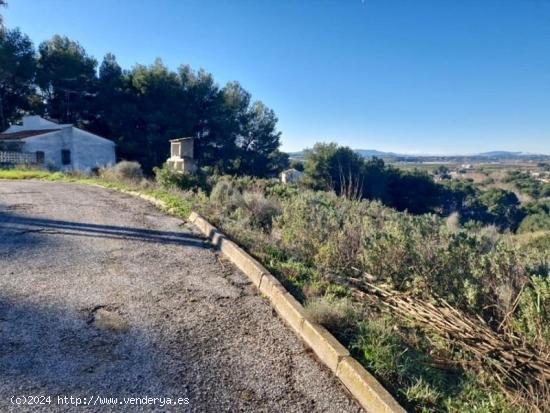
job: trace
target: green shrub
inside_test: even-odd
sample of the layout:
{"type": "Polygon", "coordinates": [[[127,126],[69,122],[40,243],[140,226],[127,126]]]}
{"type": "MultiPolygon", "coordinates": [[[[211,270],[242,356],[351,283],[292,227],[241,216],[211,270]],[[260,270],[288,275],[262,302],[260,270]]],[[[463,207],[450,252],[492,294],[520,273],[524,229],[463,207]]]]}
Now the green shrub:
{"type": "Polygon", "coordinates": [[[546,232],[544,233],[540,233],[534,234],[526,244],[521,246],[522,250],[530,257],[529,266],[529,274],[543,276],[546,274],[550,273],[550,232],[546,232]]]}
{"type": "Polygon", "coordinates": [[[100,176],[105,179],[115,181],[127,181],[136,183],[141,181],[143,178],[143,172],[141,166],[138,162],[122,161],[113,166],[113,167],[101,169],[99,172],[100,176]]]}
{"type": "Polygon", "coordinates": [[[550,346],[550,325],[547,320],[550,320],[550,274],[546,277],[541,277],[533,276],[525,289],[523,290],[519,300],[518,310],[514,320],[514,326],[523,336],[528,337],[532,343],[548,343],[550,346]]]}
{"type": "Polygon", "coordinates": [[[518,229],[518,233],[522,233],[540,231],[550,231],[550,214],[542,213],[538,213],[529,215],[523,219],[518,229]]]}
{"type": "Polygon", "coordinates": [[[491,177],[486,177],[488,178],[483,179],[481,183],[481,184],[485,186],[494,184],[495,183],[495,179],[491,177]]]}
{"type": "Polygon", "coordinates": [[[368,205],[368,202],[351,201],[337,196],[333,193],[305,191],[295,196],[281,201],[282,211],[280,216],[275,219],[275,227],[280,232],[283,244],[286,248],[294,253],[299,258],[313,263],[322,247],[343,225],[347,217],[354,217],[354,210],[359,209],[364,205],[368,205]]]}
{"type": "Polygon", "coordinates": [[[243,202],[241,193],[229,179],[220,179],[214,186],[211,192],[210,197],[210,202],[215,206],[219,208],[224,211],[232,211],[241,206],[243,202]]]}
{"type": "Polygon", "coordinates": [[[243,217],[248,222],[251,227],[260,228],[266,230],[270,229],[275,216],[279,215],[280,211],[278,203],[273,199],[269,199],[264,196],[262,192],[254,191],[256,192],[245,191],[242,195],[242,203],[239,211],[243,217]]]}
{"type": "Polygon", "coordinates": [[[166,164],[164,164],[162,168],[155,167],[153,170],[155,177],[155,181],[162,187],[166,189],[173,189],[175,188],[183,190],[197,189],[204,186],[204,181],[199,174],[193,174],[177,172],[166,164]]]}
{"type": "Polygon", "coordinates": [[[313,263],[315,257],[319,248],[327,239],[331,231],[335,230],[340,226],[334,208],[335,196],[327,193],[314,193],[307,191],[300,195],[286,200],[282,204],[282,213],[275,221],[276,228],[280,231],[283,244],[288,250],[292,251],[297,258],[313,263]]]}

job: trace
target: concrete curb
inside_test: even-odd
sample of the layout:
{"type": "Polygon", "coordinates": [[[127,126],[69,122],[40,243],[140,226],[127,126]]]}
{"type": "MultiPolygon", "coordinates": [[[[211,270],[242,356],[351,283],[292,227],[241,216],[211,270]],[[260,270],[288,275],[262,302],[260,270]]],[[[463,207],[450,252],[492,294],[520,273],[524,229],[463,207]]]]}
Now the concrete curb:
{"type": "MultiPolygon", "coordinates": [[[[355,398],[364,410],[369,413],[407,413],[381,384],[349,354],[348,350],[331,334],[323,327],[309,320],[303,307],[268,270],[210,223],[193,211],[187,220],[194,224],[210,241],[212,245],[216,247],[235,265],[245,274],[249,277],[253,284],[268,298],[279,315],[315,353],[320,360],[333,372],[355,398]]],[[[168,212],[170,212],[165,202],[148,195],[136,191],[118,190],[124,193],[141,198],[168,212]]]]}
{"type": "Polygon", "coordinates": [[[315,353],[320,360],[335,374],[363,408],[366,412],[402,413],[406,412],[378,381],[355,360],[350,355],[347,349],[331,334],[323,327],[309,320],[302,305],[292,296],[272,274],[256,260],[230,240],[215,227],[195,212],[191,212],[188,220],[192,223],[235,265],[248,276],[254,285],[266,296],[270,299],[272,305],[280,316],[315,353]]]}
{"type": "MultiPolygon", "coordinates": [[[[165,202],[158,199],[152,196],[147,195],[136,191],[124,190],[120,189],[118,191],[123,193],[141,198],[153,204],[157,207],[164,210],[167,210],[168,208],[165,202]]],[[[101,185],[97,185],[100,186],[101,188],[101,185]]]]}
{"type": "MultiPolygon", "coordinates": [[[[192,223],[235,265],[248,276],[254,285],[266,296],[270,299],[272,305],[281,317],[315,353],[326,366],[330,368],[363,408],[367,413],[407,413],[378,381],[355,360],[350,355],[347,349],[343,346],[323,327],[308,320],[304,308],[282,285],[267,269],[207,221],[196,213],[192,212],[187,220],[192,223]]],[[[171,212],[165,202],[154,197],[139,192],[120,189],[113,190],[144,199],[162,210],[171,212]]],[[[90,184],[105,189],[110,188],[97,184],[90,184]]]]}

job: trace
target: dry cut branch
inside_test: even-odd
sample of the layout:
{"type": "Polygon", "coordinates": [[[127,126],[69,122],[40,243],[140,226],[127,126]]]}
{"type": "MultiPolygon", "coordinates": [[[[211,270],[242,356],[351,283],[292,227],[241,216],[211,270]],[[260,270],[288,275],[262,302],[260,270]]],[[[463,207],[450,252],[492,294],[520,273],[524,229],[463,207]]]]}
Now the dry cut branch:
{"type": "Polygon", "coordinates": [[[536,394],[539,390],[544,394],[550,383],[550,361],[548,355],[541,352],[525,343],[515,336],[509,333],[497,334],[483,319],[470,317],[454,308],[444,300],[439,298],[432,302],[428,302],[397,291],[362,280],[352,279],[352,287],[356,293],[364,298],[376,296],[383,305],[393,313],[418,324],[429,330],[433,331],[445,338],[452,344],[460,347],[469,353],[484,366],[486,370],[491,372],[505,391],[516,390],[536,394]]]}

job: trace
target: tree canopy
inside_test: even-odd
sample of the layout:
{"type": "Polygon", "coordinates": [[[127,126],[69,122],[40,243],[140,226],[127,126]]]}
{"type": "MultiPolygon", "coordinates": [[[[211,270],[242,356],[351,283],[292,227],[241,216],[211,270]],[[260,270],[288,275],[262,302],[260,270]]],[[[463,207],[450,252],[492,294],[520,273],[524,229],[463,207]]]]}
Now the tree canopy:
{"type": "Polygon", "coordinates": [[[36,97],[36,90],[33,82],[35,74],[36,64],[33,45],[30,39],[25,35],[21,33],[18,29],[10,30],[0,31],[0,129],[3,130],[8,126],[10,122],[16,119],[25,111],[31,110],[32,102],[36,97]]]}
{"type": "Polygon", "coordinates": [[[46,102],[46,113],[51,117],[65,123],[84,123],[89,116],[89,100],[95,92],[96,70],[97,62],[94,58],[88,55],[80,44],[62,36],[56,35],[51,40],[41,43],[38,49],[39,56],[37,61],[36,82],[43,94],[46,102]]]}
{"type": "Polygon", "coordinates": [[[311,149],[306,151],[304,174],[304,182],[315,189],[324,190],[334,190],[337,194],[352,198],[377,199],[399,210],[408,210],[414,213],[422,213],[431,211],[439,204],[440,187],[426,174],[421,172],[407,173],[385,165],[383,160],[375,158],[367,160],[348,147],[342,147],[334,143],[321,143],[316,145],[311,149]]]}
{"type": "MultiPolygon", "coordinates": [[[[4,26],[3,25],[3,17],[1,13],[0,16],[0,31],[3,31],[4,26]]],[[[7,6],[7,2],[4,0],[0,0],[0,7],[5,7],[7,6]]]]}
{"type": "Polygon", "coordinates": [[[288,165],[288,156],[279,151],[281,134],[277,129],[278,120],[273,110],[261,102],[253,100],[251,94],[235,81],[219,87],[211,74],[201,69],[197,71],[184,64],[175,71],[171,70],[158,59],[150,65],[137,65],[128,70],[121,68],[113,54],[107,54],[99,66],[97,60],[88,54],[82,45],[66,37],[57,35],[39,45],[37,54],[29,38],[16,30],[8,30],[0,39],[0,99],[0,122],[3,129],[26,113],[38,113],[63,123],[73,123],[82,128],[114,140],[117,144],[118,158],[139,161],[147,172],[162,164],[168,156],[170,139],[191,136],[196,138],[195,152],[199,165],[220,173],[272,176],[288,165]]]}

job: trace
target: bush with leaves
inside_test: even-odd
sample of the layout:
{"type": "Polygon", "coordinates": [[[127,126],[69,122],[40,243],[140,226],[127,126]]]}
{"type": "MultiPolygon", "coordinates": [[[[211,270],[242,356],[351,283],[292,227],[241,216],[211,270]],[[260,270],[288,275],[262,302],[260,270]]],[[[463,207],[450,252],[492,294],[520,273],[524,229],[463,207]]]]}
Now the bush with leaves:
{"type": "Polygon", "coordinates": [[[518,302],[518,310],[514,318],[514,326],[517,332],[528,338],[531,343],[540,345],[550,350],[550,273],[547,277],[533,276],[520,295],[518,302]]]}
{"type": "Polygon", "coordinates": [[[337,197],[334,193],[304,191],[299,195],[282,201],[282,213],[275,221],[275,227],[280,234],[284,247],[290,251],[299,259],[310,263],[314,263],[319,250],[329,237],[341,227],[346,212],[344,207],[351,204],[346,200],[337,197]]]}
{"type": "Polygon", "coordinates": [[[99,172],[100,176],[104,178],[109,180],[120,181],[126,181],[135,183],[140,182],[143,178],[143,172],[141,166],[138,162],[122,161],[112,167],[101,169],[99,172]]]}
{"type": "Polygon", "coordinates": [[[179,172],[170,167],[165,163],[161,168],[155,167],[153,170],[155,177],[155,181],[162,187],[168,189],[173,189],[175,188],[183,190],[189,190],[207,187],[205,178],[200,172],[196,174],[192,174],[179,172]]]}
{"type": "Polygon", "coordinates": [[[522,220],[517,232],[522,233],[541,231],[550,231],[550,214],[537,213],[537,214],[528,215],[522,220]]]}
{"type": "Polygon", "coordinates": [[[245,191],[242,195],[242,204],[239,211],[243,218],[247,220],[250,226],[254,228],[259,228],[264,230],[268,230],[271,228],[272,222],[275,216],[279,215],[280,212],[278,203],[273,199],[267,199],[262,192],[256,191],[253,192],[249,191],[245,191]]]}
{"type": "Polygon", "coordinates": [[[210,202],[216,207],[225,212],[232,212],[242,204],[242,194],[230,179],[220,179],[214,186],[210,195],[210,202]]]}

